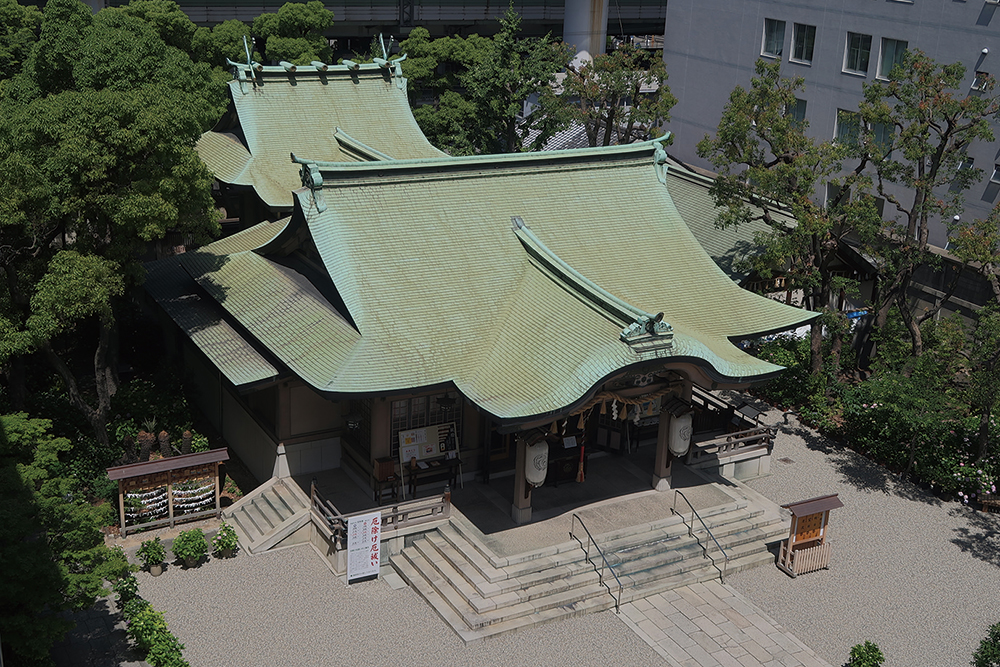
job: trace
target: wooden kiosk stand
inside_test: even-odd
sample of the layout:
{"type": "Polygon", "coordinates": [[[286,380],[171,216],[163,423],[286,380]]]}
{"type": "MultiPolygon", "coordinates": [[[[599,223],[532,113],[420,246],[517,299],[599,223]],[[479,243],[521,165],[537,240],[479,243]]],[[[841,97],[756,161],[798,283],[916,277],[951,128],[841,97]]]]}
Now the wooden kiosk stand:
{"type": "Polygon", "coordinates": [[[828,568],[831,554],[831,545],[826,542],[828,518],[830,510],[844,507],[837,494],[832,494],[781,506],[790,510],[792,514],[792,518],[789,538],[781,544],[778,566],[793,578],[800,574],[821,569],[828,568]]]}

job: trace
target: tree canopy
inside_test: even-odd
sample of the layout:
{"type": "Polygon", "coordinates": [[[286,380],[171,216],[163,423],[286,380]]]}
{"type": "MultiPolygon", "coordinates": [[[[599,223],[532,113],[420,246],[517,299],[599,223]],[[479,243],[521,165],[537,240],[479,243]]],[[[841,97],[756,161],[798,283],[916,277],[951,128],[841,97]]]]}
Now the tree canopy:
{"type": "Polygon", "coordinates": [[[779,64],[758,60],[750,88],[737,87],[730,96],[714,137],[707,136],[698,146],[698,154],[711,161],[719,174],[710,191],[720,210],[717,224],[722,227],[735,226],[759,219],[771,228],[755,238],[762,252],[744,257],[743,267],[766,279],[779,272],[783,274],[790,290],[800,290],[807,296],[803,305],[825,315],[812,325],[811,370],[818,377],[823,365],[822,328],[827,325],[836,338],[843,327],[838,309],[833,307],[834,295],[842,290],[856,291],[856,282],[838,275],[838,253],[848,237],[870,240],[880,224],[872,199],[864,194],[867,187],[863,159],[845,176],[839,176],[852,152],[849,146],[828,141],[819,143],[807,133],[808,123],[797,119],[789,112],[795,106],[797,93],[804,88],[802,78],[782,78],[779,64]],[[817,189],[826,182],[840,185],[840,194],[828,203],[817,199],[817,189]],[[780,213],[793,216],[796,224],[788,225],[780,213]],[[853,188],[855,197],[847,197],[853,188]]]}
{"type": "Polygon", "coordinates": [[[50,0],[44,11],[40,34],[21,72],[4,86],[0,98],[0,181],[4,199],[0,206],[1,269],[6,278],[0,291],[0,351],[5,362],[42,350],[64,381],[73,404],[88,418],[99,441],[105,442],[110,397],[117,390],[115,310],[125,287],[139,284],[144,276],[138,259],[147,244],[175,231],[202,243],[217,233],[218,225],[210,192],[212,176],[194,151],[194,142],[225,110],[224,80],[206,64],[193,62],[185,52],[162,41],[158,27],[171,22],[149,23],[137,16],[168,17],[173,3],[139,0],[136,8],[106,9],[93,16],[79,0],[50,0]],[[85,342],[80,327],[90,321],[98,324],[91,388],[80,387],[76,379],[80,370],[62,356],[85,342]],[[87,288],[100,286],[84,299],[87,288]]]}
{"type": "Polygon", "coordinates": [[[334,15],[318,0],[311,0],[306,3],[284,3],[277,13],[264,13],[253,20],[253,33],[265,41],[263,56],[262,60],[277,62],[282,60],[302,65],[308,64],[314,60],[325,62],[330,62],[332,51],[323,33],[333,25],[334,15]]]}
{"type": "Polygon", "coordinates": [[[670,119],[670,110],[677,102],[666,83],[667,73],[661,52],[650,53],[626,43],[608,53],[598,55],[579,66],[569,65],[563,84],[562,99],[567,101],[570,117],[584,125],[590,146],[609,145],[614,137],[621,145],[662,135],[662,125],[670,119]]]}
{"type": "Polygon", "coordinates": [[[917,313],[906,297],[917,267],[938,261],[929,253],[929,226],[934,221],[948,223],[961,212],[964,192],[983,176],[981,170],[961,168],[968,147],[978,141],[994,141],[991,123],[1000,114],[1000,98],[992,94],[994,82],[991,78],[980,82],[972,94],[962,91],[966,70],[961,63],[941,65],[918,50],[907,51],[902,63],[893,67],[887,80],[864,85],[864,99],[860,105],[862,149],[869,160],[877,192],[896,215],[885,228],[877,250],[883,281],[882,297],[876,307],[876,325],[884,325],[890,308],[897,306],[906,321],[915,356],[922,353],[921,323],[936,314],[945,299],[939,299],[935,307],[917,313]],[[902,196],[888,186],[894,184],[904,187],[902,196]]]}

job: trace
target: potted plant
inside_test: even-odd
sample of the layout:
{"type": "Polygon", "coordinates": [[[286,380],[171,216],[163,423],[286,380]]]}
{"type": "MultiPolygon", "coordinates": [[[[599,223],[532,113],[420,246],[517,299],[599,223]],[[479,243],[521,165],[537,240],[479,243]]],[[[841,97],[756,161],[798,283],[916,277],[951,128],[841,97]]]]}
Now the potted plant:
{"type": "Polygon", "coordinates": [[[207,553],[208,547],[206,539],[201,529],[190,529],[192,530],[182,531],[174,541],[172,547],[173,554],[184,562],[186,567],[190,568],[196,566],[201,557],[207,553]]]}
{"type": "Polygon", "coordinates": [[[238,545],[238,537],[234,528],[227,523],[223,522],[213,539],[213,553],[216,557],[229,558],[233,556],[238,545]]]}
{"type": "Polygon", "coordinates": [[[157,536],[152,540],[143,541],[136,554],[143,564],[149,571],[152,576],[159,576],[163,570],[163,562],[166,556],[166,551],[161,542],[160,537],[157,536]]]}

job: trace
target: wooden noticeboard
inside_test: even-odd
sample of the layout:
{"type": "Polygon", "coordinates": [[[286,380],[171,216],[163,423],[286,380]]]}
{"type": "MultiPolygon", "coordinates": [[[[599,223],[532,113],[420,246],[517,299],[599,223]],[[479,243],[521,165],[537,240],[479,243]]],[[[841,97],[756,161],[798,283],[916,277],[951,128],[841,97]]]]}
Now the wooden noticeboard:
{"type": "MultiPolygon", "coordinates": [[[[414,459],[417,467],[423,470],[431,466],[439,466],[442,459],[453,459],[458,461],[458,481],[464,486],[461,476],[460,445],[456,425],[453,421],[441,424],[399,432],[399,451],[400,469],[406,478],[407,470],[414,459]]],[[[406,494],[404,485],[403,495],[405,499],[406,494]]],[[[410,473],[412,479],[414,473],[410,473]]]]}
{"type": "Polygon", "coordinates": [[[412,458],[420,462],[443,458],[458,458],[460,448],[456,425],[453,421],[441,424],[399,432],[399,455],[401,467],[408,465],[412,458]]]}

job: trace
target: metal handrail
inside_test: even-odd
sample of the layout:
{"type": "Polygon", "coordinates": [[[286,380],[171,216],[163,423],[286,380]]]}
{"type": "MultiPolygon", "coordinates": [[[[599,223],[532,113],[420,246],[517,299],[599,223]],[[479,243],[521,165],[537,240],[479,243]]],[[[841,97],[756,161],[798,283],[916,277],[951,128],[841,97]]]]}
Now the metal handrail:
{"type": "Polygon", "coordinates": [[[714,567],[719,569],[715,560],[709,553],[706,547],[694,533],[693,526],[693,518],[696,517],[702,525],[705,530],[725,558],[725,564],[722,570],[720,570],[720,581],[725,584],[725,578],[730,558],[726,552],[690,502],[680,490],[676,488],[672,513],[677,514],[681,517],[682,522],[687,523],[684,519],[683,514],[676,511],[676,504],[677,496],[680,495],[691,510],[692,514],[692,521],[690,526],[688,526],[688,535],[694,537],[703,550],[703,555],[711,560],[714,567]]]}
{"type": "Polygon", "coordinates": [[[575,512],[572,517],[570,536],[577,540],[581,547],[585,549],[586,559],[594,568],[597,572],[599,576],[599,583],[604,586],[615,601],[615,609],[616,613],[620,613],[620,604],[623,592],[623,586],[618,576],[611,565],[608,561],[602,549],[593,537],[583,521],[575,512]],[[618,596],[616,597],[608,584],[604,582],[603,567],[599,570],[591,558],[589,551],[589,544],[593,544],[597,549],[601,557],[604,564],[614,577],[618,585],[618,596]],[[588,544],[585,548],[581,539],[574,534],[575,521],[579,521],[588,536],[588,544]]]}

